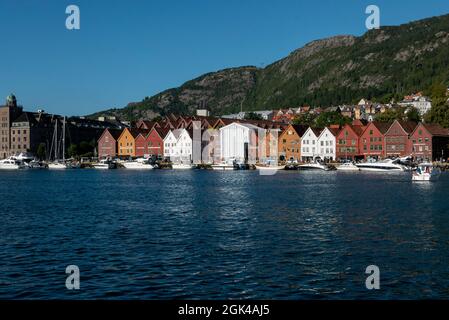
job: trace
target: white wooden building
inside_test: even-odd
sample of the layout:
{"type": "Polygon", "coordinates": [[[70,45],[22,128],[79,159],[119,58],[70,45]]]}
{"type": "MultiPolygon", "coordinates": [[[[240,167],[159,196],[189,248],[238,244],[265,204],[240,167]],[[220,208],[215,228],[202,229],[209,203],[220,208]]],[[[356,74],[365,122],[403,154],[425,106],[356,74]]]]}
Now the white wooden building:
{"type": "Polygon", "coordinates": [[[257,160],[257,136],[260,130],[265,130],[251,124],[241,123],[233,123],[220,128],[220,143],[221,159],[227,162],[234,159],[238,161],[248,161],[248,163],[255,163],[257,160]]]}
{"type": "Polygon", "coordinates": [[[174,130],[170,130],[164,139],[164,157],[169,158],[171,162],[178,163],[190,163],[192,159],[192,155],[193,143],[191,135],[186,129],[176,129],[174,130]]]}
{"type": "Polygon", "coordinates": [[[336,159],[336,137],[338,133],[338,129],[330,128],[326,127],[319,136],[317,140],[317,157],[324,161],[328,160],[332,161],[336,159]]]}
{"type": "Polygon", "coordinates": [[[301,160],[304,162],[312,161],[314,160],[319,156],[318,152],[318,137],[320,136],[321,130],[309,127],[306,131],[301,138],[301,160]]]}

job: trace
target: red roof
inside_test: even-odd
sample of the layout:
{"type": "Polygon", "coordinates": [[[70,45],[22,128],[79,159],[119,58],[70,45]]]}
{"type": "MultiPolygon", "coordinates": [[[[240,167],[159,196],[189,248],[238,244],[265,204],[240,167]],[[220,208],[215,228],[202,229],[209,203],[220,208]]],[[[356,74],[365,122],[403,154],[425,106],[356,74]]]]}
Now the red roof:
{"type": "Polygon", "coordinates": [[[430,124],[422,123],[422,124],[426,129],[428,132],[434,136],[438,136],[449,137],[449,129],[444,128],[437,124],[430,124]]]}

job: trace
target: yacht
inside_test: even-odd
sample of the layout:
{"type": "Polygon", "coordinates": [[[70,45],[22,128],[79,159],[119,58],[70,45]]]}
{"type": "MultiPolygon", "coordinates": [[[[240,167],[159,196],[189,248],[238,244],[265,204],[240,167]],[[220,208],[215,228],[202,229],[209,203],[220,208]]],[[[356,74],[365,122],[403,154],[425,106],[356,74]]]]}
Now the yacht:
{"type": "Polygon", "coordinates": [[[316,162],[314,163],[310,163],[302,164],[297,167],[300,170],[318,170],[329,171],[330,169],[327,165],[319,163],[320,162],[316,162]]]}
{"type": "Polygon", "coordinates": [[[337,170],[340,171],[346,171],[344,172],[352,171],[360,171],[360,168],[356,166],[356,165],[351,162],[346,162],[348,163],[344,163],[337,167],[337,170]]]}
{"type": "Polygon", "coordinates": [[[22,162],[20,162],[12,158],[8,158],[6,159],[0,160],[0,170],[15,170],[22,169],[25,167],[22,162]]]}
{"type": "Polygon", "coordinates": [[[418,165],[417,169],[413,172],[412,177],[412,181],[433,181],[438,180],[439,177],[441,172],[440,169],[434,166],[430,163],[423,163],[418,165]]]}
{"type": "Polygon", "coordinates": [[[135,161],[130,161],[122,162],[122,164],[126,169],[139,170],[149,170],[154,169],[153,165],[150,164],[147,159],[141,158],[140,158],[135,161]]]}
{"type": "Polygon", "coordinates": [[[369,162],[356,164],[357,167],[362,171],[387,172],[401,172],[408,171],[407,167],[401,164],[400,164],[398,160],[386,159],[385,160],[374,162],[369,162]]]}

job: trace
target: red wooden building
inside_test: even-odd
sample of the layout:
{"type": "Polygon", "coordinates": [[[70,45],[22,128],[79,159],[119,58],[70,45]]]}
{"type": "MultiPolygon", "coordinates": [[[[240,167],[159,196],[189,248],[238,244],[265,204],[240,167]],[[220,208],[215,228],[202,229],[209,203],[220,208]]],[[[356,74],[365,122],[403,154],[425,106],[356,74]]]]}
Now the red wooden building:
{"type": "Polygon", "coordinates": [[[139,133],[138,134],[135,138],[135,157],[143,157],[147,155],[148,155],[148,150],[147,137],[150,132],[150,130],[143,129],[139,129],[139,133]]]}
{"type": "Polygon", "coordinates": [[[407,156],[411,154],[412,148],[410,136],[418,124],[415,122],[401,121],[395,120],[385,134],[385,157],[390,158],[407,156]]]}
{"type": "Polygon", "coordinates": [[[364,131],[365,127],[360,125],[353,125],[347,124],[340,130],[336,138],[336,160],[351,160],[353,161],[363,157],[360,152],[359,146],[360,142],[360,138],[364,131]]]}
{"type": "Polygon", "coordinates": [[[411,153],[414,158],[419,161],[434,161],[442,159],[448,160],[449,156],[449,129],[446,129],[436,124],[429,124],[419,123],[412,133],[410,137],[411,149],[411,153]]]}
{"type": "Polygon", "coordinates": [[[370,158],[376,159],[380,159],[385,157],[385,149],[384,136],[390,127],[392,123],[386,123],[378,122],[374,121],[369,123],[366,127],[361,136],[359,142],[359,147],[360,153],[365,159],[370,158]]]}
{"type": "Polygon", "coordinates": [[[120,130],[109,129],[105,129],[103,133],[100,137],[98,141],[98,156],[100,159],[103,158],[109,158],[107,157],[113,158],[117,156],[117,141],[120,136],[122,131],[120,130]]]}
{"type": "Polygon", "coordinates": [[[163,157],[164,153],[164,142],[163,140],[170,130],[170,129],[158,127],[154,127],[148,135],[147,134],[146,141],[148,153],[147,154],[151,156],[162,157],[163,157]]]}

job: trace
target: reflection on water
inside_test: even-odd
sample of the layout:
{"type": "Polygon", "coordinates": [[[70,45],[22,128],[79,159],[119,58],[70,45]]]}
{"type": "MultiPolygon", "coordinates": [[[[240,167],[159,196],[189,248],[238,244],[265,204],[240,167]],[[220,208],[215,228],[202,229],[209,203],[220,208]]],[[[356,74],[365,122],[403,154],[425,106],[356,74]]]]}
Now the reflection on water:
{"type": "Polygon", "coordinates": [[[16,173],[0,173],[1,212],[0,241],[0,298],[98,298],[185,299],[200,298],[223,299],[295,299],[350,298],[373,299],[398,298],[448,298],[449,215],[448,192],[449,176],[445,173],[439,181],[431,183],[413,183],[409,174],[319,172],[280,172],[273,176],[261,176],[255,172],[158,171],[146,172],[130,172],[123,170],[102,172],[82,170],[65,172],[27,171],[16,173]],[[65,289],[65,266],[75,264],[81,268],[81,291],[70,292],[65,289]],[[365,290],[365,268],[373,263],[381,268],[381,291],[365,290]]]}

